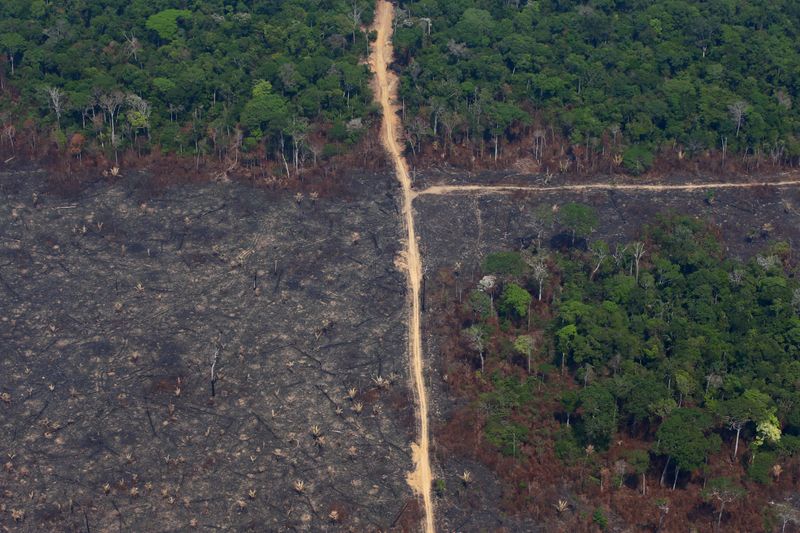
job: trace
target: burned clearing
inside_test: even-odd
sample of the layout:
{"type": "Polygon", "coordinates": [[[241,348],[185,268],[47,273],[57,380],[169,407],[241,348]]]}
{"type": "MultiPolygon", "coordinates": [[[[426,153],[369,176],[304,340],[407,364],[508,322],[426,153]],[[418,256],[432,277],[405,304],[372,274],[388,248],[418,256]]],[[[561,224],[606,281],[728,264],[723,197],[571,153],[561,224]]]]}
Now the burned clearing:
{"type": "MultiPolygon", "coordinates": [[[[406,482],[416,430],[407,364],[407,292],[404,273],[396,268],[403,236],[395,179],[389,176],[364,175],[344,181],[334,195],[266,191],[235,184],[184,185],[155,196],[145,194],[149,181],[143,173],[119,179],[114,185],[98,184],[69,199],[49,194],[43,174],[32,171],[2,174],[0,216],[0,333],[2,344],[0,524],[14,530],[166,530],[235,528],[241,530],[416,530],[421,518],[419,503],[406,482]]],[[[480,260],[488,253],[528,245],[541,228],[543,241],[554,247],[564,240],[559,226],[542,222],[542,213],[572,200],[593,206],[600,224],[590,238],[612,243],[634,239],[642,225],[662,212],[690,213],[716,224],[731,255],[747,259],[778,240],[797,242],[800,190],[759,187],[752,189],[661,193],[609,191],[474,195],[419,196],[414,203],[424,264],[424,351],[428,384],[433,394],[432,426],[441,431],[463,401],[449,391],[439,350],[438,310],[476,277],[480,260]],[[443,270],[455,277],[442,285],[443,270]]],[[[529,520],[503,510],[504,483],[486,465],[437,444],[449,440],[441,434],[433,438],[437,523],[441,530],[536,529],[557,520],[552,509],[529,520]]],[[[536,480],[531,485],[548,508],[556,495],[580,503],[557,478],[536,480]]]]}
{"type": "Polygon", "coordinates": [[[33,171],[1,174],[0,299],[2,471],[0,475],[0,524],[23,531],[238,529],[265,530],[389,529],[417,523],[417,505],[404,477],[412,469],[409,447],[415,431],[406,360],[406,291],[403,274],[394,267],[402,236],[393,179],[386,176],[355,177],[343,184],[337,198],[260,190],[233,184],[186,185],[145,200],[141,174],[94,187],[70,199],[47,194],[42,174],[33,171]]]}
{"type": "MultiPolygon", "coordinates": [[[[544,220],[554,207],[573,201],[589,205],[598,213],[598,228],[589,237],[589,242],[602,238],[611,245],[630,242],[638,236],[643,226],[663,213],[689,214],[708,221],[717,228],[724,247],[730,256],[747,260],[780,241],[796,244],[800,238],[800,189],[757,187],[751,189],[681,192],[651,192],[611,191],[490,194],[418,195],[415,205],[425,267],[425,351],[431,365],[430,385],[432,396],[434,462],[439,486],[436,500],[439,529],[444,531],[463,530],[549,531],[577,527],[575,522],[569,522],[570,513],[560,514],[555,505],[562,499],[574,509],[591,515],[593,508],[585,497],[572,491],[568,478],[558,474],[558,461],[552,453],[551,478],[530,479],[526,489],[510,486],[484,462],[491,453],[478,452],[475,419],[462,417],[468,399],[455,394],[450,373],[459,368],[441,355],[449,337],[454,335],[452,322],[444,316],[474,285],[480,274],[480,263],[489,253],[506,250],[518,250],[534,243],[540,229],[542,244],[548,248],[570,245],[569,235],[556,223],[544,220]],[[504,495],[527,492],[533,501],[522,511],[504,499],[504,495]],[[465,471],[470,473],[468,482],[463,479],[465,471]]],[[[498,453],[489,459],[492,468],[514,471],[514,462],[498,453]]],[[[657,512],[649,507],[639,518],[644,528],[657,512]]],[[[496,180],[486,176],[476,179],[477,183],[490,183],[496,180]]],[[[621,526],[627,522],[617,516],[615,524],[621,526]]],[[[585,247],[587,242],[579,238],[575,245],[585,247]]],[[[701,506],[697,520],[707,510],[701,506]]]]}
{"type": "MultiPolygon", "coordinates": [[[[746,259],[762,251],[772,242],[783,240],[791,243],[800,241],[800,187],[782,188],[761,186],[748,189],[726,189],[703,191],[640,191],[597,190],[581,192],[567,191],[497,194],[452,194],[444,196],[419,196],[415,202],[426,269],[429,276],[441,268],[454,268],[458,263],[461,276],[472,277],[485,254],[501,250],[514,250],[529,245],[541,230],[543,239],[548,246],[558,246],[566,236],[565,230],[551,221],[544,220],[542,214],[568,202],[577,202],[589,205],[598,213],[598,227],[589,237],[590,241],[601,239],[611,244],[633,240],[644,226],[663,213],[687,214],[705,220],[719,228],[721,238],[731,256],[746,259]]],[[[494,181],[483,177],[478,183],[494,181]]]]}

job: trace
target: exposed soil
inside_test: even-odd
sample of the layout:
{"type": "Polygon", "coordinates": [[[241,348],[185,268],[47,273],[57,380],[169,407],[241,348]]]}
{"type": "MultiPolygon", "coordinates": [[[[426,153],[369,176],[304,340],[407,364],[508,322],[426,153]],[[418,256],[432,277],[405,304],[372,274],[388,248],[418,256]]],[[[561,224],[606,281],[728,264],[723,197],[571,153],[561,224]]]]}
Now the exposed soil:
{"type": "MultiPolygon", "coordinates": [[[[490,458],[471,449],[476,422],[472,419],[460,419],[466,399],[457,395],[448,382],[449,363],[441,357],[446,330],[442,329],[439,301],[456,302],[459,289],[465,291],[478,274],[480,260],[493,251],[516,249],[529,245],[542,226],[544,240],[551,246],[557,246],[562,235],[559,227],[541,223],[541,212],[570,201],[589,204],[597,211],[600,225],[589,240],[603,239],[611,243],[634,240],[643,225],[661,213],[672,212],[703,217],[719,227],[721,238],[730,255],[742,258],[752,257],[776,241],[800,242],[800,187],[756,187],[746,188],[721,188],[708,197],[705,189],[652,191],[622,190],[561,190],[530,193],[516,190],[506,194],[474,194],[462,190],[457,194],[416,196],[415,207],[425,265],[424,302],[425,350],[438,366],[429,383],[432,394],[434,472],[446,488],[436,498],[438,529],[444,531],[560,531],[590,528],[592,507],[578,494],[573,493],[559,476],[549,479],[530,479],[527,490],[534,503],[521,512],[511,509],[506,494],[520,491],[509,487],[489,468],[513,469],[513,461],[490,458]],[[558,515],[553,509],[558,497],[570,502],[574,515],[558,515]],[[577,509],[588,510],[589,518],[579,521],[577,509]],[[472,474],[468,484],[461,479],[465,470],[472,474]]],[[[659,514],[655,507],[630,516],[609,516],[613,530],[645,528],[659,514]]],[[[713,517],[712,507],[700,505],[689,518],[699,525],[713,517]]],[[[634,510],[638,501],[634,486],[630,490],[630,504],[634,510]]],[[[486,175],[479,178],[479,182],[490,183],[497,180],[496,176],[486,175]]]]}
{"type": "Polygon", "coordinates": [[[395,268],[401,237],[394,178],[380,175],[347,179],[338,198],[303,198],[230,184],[186,185],[146,200],[148,177],[141,173],[118,179],[114,185],[97,185],[70,199],[49,195],[42,172],[0,173],[0,336],[2,347],[0,362],[0,453],[5,466],[0,474],[0,529],[19,531],[63,531],[290,530],[414,530],[421,516],[404,475],[413,468],[408,451],[416,430],[406,363],[406,291],[403,273],[395,268]],[[216,353],[214,396],[211,389],[211,367],[216,353]]]}
{"type": "Polygon", "coordinates": [[[775,182],[800,182],[800,172],[793,170],[764,172],[757,175],[738,173],[730,173],[722,176],[697,172],[672,172],[652,173],[645,176],[633,176],[622,174],[605,174],[579,175],[568,173],[548,175],[540,172],[534,172],[524,166],[490,171],[466,171],[447,165],[439,165],[431,167],[411,170],[414,187],[417,192],[453,187],[498,186],[546,188],[573,187],[605,188],[610,187],[642,187],[646,189],[652,187],[683,187],[696,185],[703,188],[714,183],[728,187],[750,186],[754,183],[775,182]]]}
{"type": "Polygon", "coordinates": [[[394,18],[394,7],[388,0],[378,0],[376,8],[375,27],[377,38],[372,48],[370,63],[375,76],[375,92],[382,109],[382,141],[395,167],[396,175],[401,187],[402,199],[401,209],[406,235],[402,264],[407,272],[409,307],[408,326],[409,348],[409,365],[411,382],[415,395],[419,433],[418,438],[412,446],[414,469],[408,476],[409,485],[422,497],[424,520],[424,530],[428,533],[434,533],[434,512],[431,493],[432,479],[429,449],[429,427],[428,398],[424,378],[424,365],[421,336],[421,299],[422,265],[416,233],[412,202],[413,198],[411,178],[397,138],[400,127],[397,105],[394,101],[399,80],[387,69],[392,57],[391,41],[394,18]]]}

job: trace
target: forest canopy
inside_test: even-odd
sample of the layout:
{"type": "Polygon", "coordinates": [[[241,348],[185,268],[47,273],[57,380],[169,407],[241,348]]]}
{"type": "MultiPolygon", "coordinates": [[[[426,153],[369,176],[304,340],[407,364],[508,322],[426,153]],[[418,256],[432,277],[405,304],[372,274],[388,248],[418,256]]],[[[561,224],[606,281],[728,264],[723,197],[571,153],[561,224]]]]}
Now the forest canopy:
{"type": "Polygon", "coordinates": [[[618,155],[629,172],[646,170],[658,149],[669,146],[687,157],[708,150],[757,153],[778,160],[800,156],[798,100],[800,93],[800,3],[789,1],[672,0],[657,2],[604,0],[576,1],[402,0],[394,46],[403,72],[401,95],[406,106],[408,137],[436,140],[445,147],[454,143],[476,144],[518,140],[556,137],[585,151],[618,155]]]}
{"type": "MultiPolygon", "coordinates": [[[[796,2],[749,2],[673,0],[662,2],[589,1],[409,0],[400,2],[394,35],[396,61],[400,69],[405,141],[413,156],[425,147],[450,152],[455,145],[497,159],[507,144],[521,144],[539,162],[545,147],[581,166],[596,169],[593,158],[635,174],[649,170],[658,154],[669,150],[679,161],[712,152],[788,164],[799,162],[800,10],[796,2]]],[[[61,2],[9,0],[0,4],[0,115],[4,144],[14,143],[14,136],[43,136],[75,155],[92,146],[108,153],[124,148],[223,156],[232,151],[246,158],[289,159],[293,165],[348,151],[361,139],[375,117],[366,62],[374,4],[369,0],[330,0],[271,2],[102,0],[61,2]],[[264,80],[270,84],[273,96],[253,97],[252,90],[264,80]]]]}
{"type": "MultiPolygon", "coordinates": [[[[670,215],[645,228],[639,241],[610,246],[602,241],[578,244],[559,251],[532,248],[490,254],[483,263],[484,274],[462,306],[461,354],[470,364],[481,392],[476,400],[486,414],[483,430],[486,441],[502,453],[525,462],[534,461],[546,441],[567,467],[582,459],[585,449],[603,454],[626,437],[648,451],[640,475],[654,464],[673,487],[679,479],[690,480],[725,449],[738,464],[746,464],[748,479],[769,484],[772,469],[779,459],[800,455],[800,290],[789,244],[777,242],[748,262],[727,258],[713,227],[698,219],[670,215]],[[561,420],[559,433],[545,438],[538,427],[551,416],[561,420]],[[547,401],[553,393],[561,397],[555,406],[547,401]]],[[[569,233],[570,217],[559,213],[558,224],[569,233]]],[[[582,211],[591,212],[590,206],[574,204],[582,211]]]]}
{"type": "MultiPolygon", "coordinates": [[[[108,151],[132,148],[142,151],[157,147],[168,152],[225,155],[229,152],[262,153],[270,159],[284,153],[297,165],[298,159],[323,157],[343,150],[358,140],[374,115],[366,58],[369,36],[364,29],[371,23],[374,6],[370,0],[246,1],[115,0],[48,2],[40,0],[8,0],[0,3],[0,113],[6,140],[35,130],[63,146],[74,138],[108,151]]],[[[87,147],[82,145],[69,147],[77,152],[87,147]]]]}

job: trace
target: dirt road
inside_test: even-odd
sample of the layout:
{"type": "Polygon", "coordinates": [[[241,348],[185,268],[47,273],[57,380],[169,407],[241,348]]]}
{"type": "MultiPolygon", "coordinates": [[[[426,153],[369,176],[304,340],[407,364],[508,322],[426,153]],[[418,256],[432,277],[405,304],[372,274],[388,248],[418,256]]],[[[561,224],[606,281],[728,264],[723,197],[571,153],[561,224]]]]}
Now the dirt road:
{"type": "Polygon", "coordinates": [[[420,254],[417,241],[412,206],[414,196],[407,165],[397,140],[399,122],[396,112],[396,106],[392,101],[396,91],[397,79],[388,69],[392,54],[391,40],[393,17],[393,5],[385,0],[378,0],[375,19],[376,40],[372,47],[370,63],[375,75],[375,93],[381,106],[383,115],[382,132],[382,142],[395,164],[396,174],[402,189],[402,210],[407,236],[407,242],[403,260],[408,276],[410,311],[408,330],[409,344],[410,372],[417,403],[419,434],[418,442],[412,445],[414,471],[409,473],[408,481],[414,491],[422,497],[424,514],[424,529],[426,533],[434,533],[434,513],[431,491],[432,479],[429,448],[428,398],[424,381],[421,328],[420,290],[422,271],[420,254]]]}
{"type": "Polygon", "coordinates": [[[438,185],[414,192],[414,196],[430,195],[463,194],[499,194],[519,192],[545,192],[568,191],[603,190],[653,191],[654,192],[700,190],[749,188],[762,187],[793,187],[800,186],[800,180],[787,180],[785,181],[763,182],[736,182],[732,183],[724,182],[675,184],[620,184],[608,183],[576,184],[556,186],[493,185],[438,185]]]}

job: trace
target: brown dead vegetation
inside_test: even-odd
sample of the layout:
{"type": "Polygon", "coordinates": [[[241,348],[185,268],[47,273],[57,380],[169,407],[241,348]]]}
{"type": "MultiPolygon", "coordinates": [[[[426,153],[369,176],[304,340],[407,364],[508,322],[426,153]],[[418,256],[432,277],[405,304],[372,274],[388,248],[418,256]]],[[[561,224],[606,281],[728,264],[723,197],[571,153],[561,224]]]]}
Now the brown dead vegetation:
{"type": "MultiPolygon", "coordinates": [[[[621,154],[625,147],[605,136],[596,147],[572,144],[569,140],[550,128],[527,126],[518,131],[510,142],[503,144],[496,161],[488,143],[456,142],[445,147],[436,142],[421,145],[416,151],[407,150],[410,165],[421,170],[448,165],[454,168],[473,172],[486,171],[513,171],[520,174],[592,178],[599,175],[629,175],[622,163],[621,154]]],[[[685,147],[673,145],[663,147],[656,152],[651,168],[639,177],[644,180],[679,174],[686,176],[711,177],[757,176],[796,169],[800,163],[797,159],[777,159],[770,154],[762,152],[723,156],[722,152],[717,150],[704,150],[692,153],[685,147]]]]}
{"type": "MultiPolygon", "coordinates": [[[[450,295],[450,300],[436,299],[432,333],[439,341],[444,390],[455,404],[448,416],[435,428],[437,461],[443,464],[455,461],[473,461],[485,466],[498,480],[501,487],[500,510],[508,515],[508,532],[522,527],[518,521],[531,520],[548,531],[600,531],[592,521],[593,510],[601,508],[609,521],[609,530],[632,528],[637,531],[684,532],[688,530],[712,531],[717,514],[713,505],[704,501],[702,494],[705,480],[725,476],[746,479],[747,462],[733,463],[727,459],[732,454],[723,452],[713,457],[705,472],[682,477],[676,490],[659,486],[658,477],[664,462],[654,457],[647,475],[647,495],[642,497],[640,477],[628,471],[615,480],[614,469],[630,450],[650,449],[652,428],[640,426],[635,433],[619,433],[608,452],[587,450],[585,458],[572,465],[566,465],[555,455],[554,442],[564,422],[559,399],[563,391],[578,387],[573,376],[556,372],[540,378],[532,404],[528,410],[534,416],[516,420],[530,427],[530,443],[521,445],[518,458],[504,455],[483,437],[486,417],[479,397],[493,387],[479,375],[480,365],[474,358],[461,333],[471,318],[459,301],[453,283],[440,289],[450,295]],[[559,510],[559,501],[566,502],[567,510],[559,510]],[[669,512],[664,516],[663,503],[668,501],[669,512]]],[[[746,481],[747,497],[725,508],[726,531],[771,531],[776,524],[769,502],[782,500],[800,484],[800,460],[782,462],[782,472],[769,486],[746,481]]],[[[487,358],[485,375],[528,377],[523,362],[507,359],[487,358]]],[[[486,503],[480,498],[470,500],[465,489],[446,497],[458,501],[447,505],[472,505],[473,513],[486,503]]],[[[551,318],[548,305],[533,306],[534,323],[542,324],[551,318]]],[[[487,352],[497,354],[503,335],[495,323],[495,332],[487,352]]],[[[547,346],[539,355],[537,364],[551,359],[552,347],[547,346]]],[[[491,483],[486,477],[475,480],[476,490],[491,483]]],[[[548,336],[539,329],[531,333],[543,340],[548,336]]]]}
{"type": "MultiPolygon", "coordinates": [[[[64,196],[73,196],[88,187],[100,182],[113,182],[120,174],[146,170],[147,180],[144,189],[155,196],[174,186],[215,181],[233,181],[269,189],[314,192],[320,197],[342,192],[345,176],[355,168],[379,172],[387,167],[387,159],[379,141],[379,125],[374,125],[363,136],[360,142],[339,154],[309,161],[296,172],[292,168],[287,176],[283,162],[272,160],[263,153],[255,153],[247,157],[232,158],[218,154],[205,154],[199,157],[162,152],[157,145],[147,152],[132,147],[117,155],[117,160],[96,146],[87,146],[86,139],[79,133],[72,133],[63,149],[31,123],[19,131],[11,125],[0,129],[0,170],[11,170],[32,167],[46,170],[50,192],[64,196]],[[111,173],[115,166],[119,174],[111,173]]],[[[309,139],[310,143],[322,144],[325,138],[309,139]]]]}
{"type": "MultiPolygon", "coordinates": [[[[553,375],[538,387],[531,410],[537,414],[534,420],[524,420],[531,427],[532,443],[521,446],[519,458],[505,456],[484,439],[483,430],[486,421],[478,400],[480,394],[489,390],[486,381],[476,376],[478,368],[460,334],[466,319],[456,300],[439,309],[442,318],[436,322],[434,335],[441,338],[441,354],[447,389],[458,405],[435,430],[438,461],[449,462],[455,457],[483,464],[498,477],[502,487],[501,510],[511,516],[532,518],[547,530],[598,531],[591,521],[592,510],[601,507],[613,526],[635,528],[642,531],[656,531],[662,513],[658,501],[669,501],[669,513],[659,531],[679,533],[695,527],[702,531],[711,531],[716,517],[714,509],[701,495],[704,479],[723,476],[743,477],[747,465],[728,461],[726,452],[714,456],[704,476],[697,474],[681,481],[677,490],[659,486],[658,473],[663,465],[654,460],[648,474],[647,496],[641,496],[640,480],[635,474],[627,473],[621,478],[621,487],[612,482],[614,465],[630,450],[650,448],[646,428],[633,435],[622,433],[606,453],[593,452],[585,463],[568,466],[557,458],[553,447],[555,435],[561,425],[558,399],[562,390],[576,387],[574,377],[553,375]],[[561,499],[569,503],[569,511],[559,512],[556,504],[561,499]]],[[[782,465],[784,474],[767,486],[747,482],[748,497],[726,508],[726,531],[763,531],[766,523],[770,523],[769,501],[781,501],[785,495],[797,490],[800,480],[800,461],[794,460],[782,465]]],[[[522,366],[503,361],[487,361],[486,375],[496,371],[506,376],[513,375],[526,376],[522,366]]],[[[490,483],[483,478],[476,483],[490,483]]]]}

